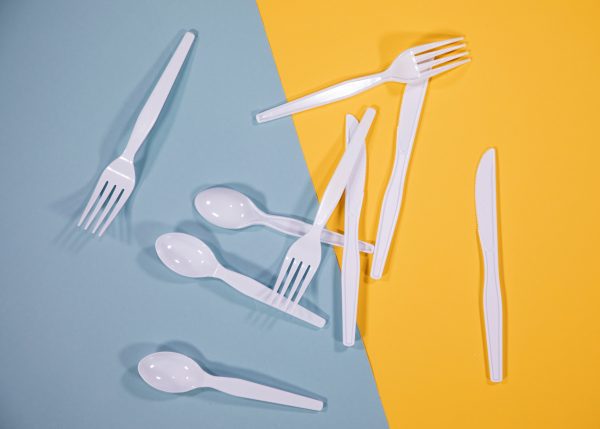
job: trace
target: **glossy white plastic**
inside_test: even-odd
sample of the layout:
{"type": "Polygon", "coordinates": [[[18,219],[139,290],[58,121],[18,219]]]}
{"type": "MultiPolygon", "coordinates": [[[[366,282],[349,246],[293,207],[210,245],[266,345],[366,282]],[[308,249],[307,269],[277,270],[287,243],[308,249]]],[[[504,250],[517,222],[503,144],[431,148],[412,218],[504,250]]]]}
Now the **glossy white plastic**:
{"type": "Polygon", "coordinates": [[[201,388],[211,388],[233,396],[294,407],[317,411],[324,409],[322,401],[249,381],[236,378],[216,376],[207,372],[194,360],[183,354],[172,352],[159,352],[148,355],[139,361],[138,372],[143,380],[152,387],[158,390],[169,393],[182,393],[201,388]]]}
{"type": "Polygon", "coordinates": [[[195,34],[187,31],[182,38],[177,48],[141,111],[137,119],[124,152],[107,167],[102,173],[78,223],[80,227],[87,218],[84,228],[86,231],[95,219],[96,221],[91,233],[96,232],[100,227],[98,236],[102,236],[127,201],[135,186],[135,176],[134,159],[137,152],[147,137],[156,122],[184,62],[195,39],[195,34]],[[97,217],[101,209],[101,215],[97,217]]]}
{"type": "MultiPolygon", "coordinates": [[[[357,163],[346,187],[345,212],[345,245],[343,251],[341,279],[342,293],[342,316],[343,344],[349,348],[355,344],[359,285],[360,281],[360,255],[358,249],[358,234],[360,214],[363,202],[365,180],[366,176],[366,148],[363,141],[363,146],[357,163]]],[[[352,136],[359,123],[353,115],[346,115],[346,130],[345,135],[346,145],[349,145],[352,136]]]]}
{"type": "Polygon", "coordinates": [[[349,180],[357,161],[360,156],[367,135],[375,116],[375,109],[367,109],[353,135],[351,141],[330,180],[322,197],[313,225],[307,234],[299,238],[288,250],[273,289],[273,293],[279,295],[279,302],[287,295],[286,309],[292,301],[296,305],[302,297],[320,265],[321,257],[321,246],[320,237],[325,225],[339,201],[349,180]]]}
{"type": "Polygon", "coordinates": [[[407,85],[403,95],[396,135],[396,151],[394,164],[384,197],[380,211],[380,217],[376,239],[375,252],[372,260],[370,276],[374,279],[378,279],[382,277],[401,207],[407,171],[418,124],[429,80],[423,80],[418,83],[407,85]]]}
{"type": "Polygon", "coordinates": [[[480,243],[484,261],[484,280],[483,303],[486,337],[488,359],[490,378],[492,382],[501,382],[503,378],[503,308],[499,274],[498,235],[496,183],[496,164],[495,149],[491,148],[483,154],[477,170],[475,193],[478,231],[480,243]]]}
{"type": "MultiPolygon", "coordinates": [[[[260,210],[249,197],[242,193],[226,187],[213,187],[199,192],[195,197],[194,204],[198,213],[209,222],[220,227],[230,229],[240,229],[256,225],[262,225],[286,234],[299,237],[307,233],[312,225],[297,219],[268,214],[260,210]]],[[[321,236],[321,242],[342,247],[344,244],[344,235],[324,229],[321,236]]],[[[373,253],[374,245],[360,240],[359,245],[360,251],[367,253],[373,253]]]]}
{"type": "Polygon", "coordinates": [[[397,57],[387,69],[382,72],[350,80],[305,96],[257,114],[255,119],[259,123],[266,122],[337,101],[345,99],[386,82],[413,83],[428,79],[434,76],[457,67],[469,61],[469,59],[456,60],[469,54],[466,52],[454,52],[465,47],[465,44],[459,45],[445,46],[461,41],[463,36],[442,41],[417,46],[404,51],[397,57]]]}
{"type": "Polygon", "coordinates": [[[287,313],[314,326],[321,328],[326,324],[325,319],[300,306],[292,308],[283,308],[282,303],[273,301],[271,289],[251,278],[226,268],[220,264],[211,250],[203,241],[191,235],[180,233],[169,233],[161,236],[156,240],[155,247],[157,253],[163,264],[178,274],[187,277],[195,278],[212,277],[220,279],[241,293],[255,300],[287,313]]]}

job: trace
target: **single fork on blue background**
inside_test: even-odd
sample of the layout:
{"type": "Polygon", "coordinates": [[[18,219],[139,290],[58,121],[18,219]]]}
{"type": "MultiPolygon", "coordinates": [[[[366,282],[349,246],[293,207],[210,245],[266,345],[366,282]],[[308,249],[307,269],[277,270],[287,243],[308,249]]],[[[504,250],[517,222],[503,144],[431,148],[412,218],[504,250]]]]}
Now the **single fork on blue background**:
{"type": "Polygon", "coordinates": [[[85,223],[84,227],[85,231],[96,221],[92,231],[93,235],[99,229],[98,236],[102,236],[129,198],[135,186],[135,176],[134,159],[137,152],[146,139],[157,120],[194,41],[196,35],[192,32],[186,32],[139,115],[137,119],[124,152],[107,166],[101,175],[88,202],[85,207],[78,223],[78,227],[85,223]]]}

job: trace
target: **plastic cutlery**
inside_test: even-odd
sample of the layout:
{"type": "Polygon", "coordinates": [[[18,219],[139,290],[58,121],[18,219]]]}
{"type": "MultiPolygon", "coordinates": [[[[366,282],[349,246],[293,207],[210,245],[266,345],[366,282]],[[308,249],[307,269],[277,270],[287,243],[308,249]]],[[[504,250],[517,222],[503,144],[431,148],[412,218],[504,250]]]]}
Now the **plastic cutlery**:
{"type": "Polygon", "coordinates": [[[86,231],[94,221],[96,221],[91,233],[94,233],[99,229],[98,235],[102,236],[127,201],[135,186],[135,173],[134,162],[135,156],[156,122],[195,38],[194,32],[187,32],[182,38],[178,46],[140,113],[136,121],[125,150],[118,158],[111,162],[101,175],[78,223],[80,227],[86,220],[84,228],[86,231]],[[101,214],[97,217],[101,210],[101,214]]]}
{"type": "Polygon", "coordinates": [[[424,80],[417,83],[406,86],[403,96],[396,135],[396,151],[394,164],[384,197],[380,211],[380,217],[376,239],[375,251],[372,262],[370,275],[374,280],[382,277],[401,207],[405,184],[407,170],[423,104],[429,80],[424,80]]]}
{"type": "Polygon", "coordinates": [[[364,141],[375,116],[375,109],[368,108],[352,137],[351,141],[342,157],[327,186],[318,209],[313,225],[307,234],[299,238],[288,250],[273,289],[273,293],[279,296],[279,302],[283,299],[288,291],[286,309],[292,301],[296,305],[302,297],[320,265],[321,257],[321,246],[320,237],[325,225],[339,201],[343,193],[364,145],[364,141]]]}
{"type": "Polygon", "coordinates": [[[273,302],[271,289],[251,278],[226,268],[220,264],[211,250],[203,241],[191,235],[180,233],[169,233],[161,236],[156,240],[155,247],[157,253],[163,264],[178,274],[186,277],[197,278],[212,277],[220,279],[241,293],[255,300],[287,313],[314,326],[321,328],[326,324],[325,319],[300,306],[293,308],[286,309],[278,302],[273,302]]]}
{"type": "Polygon", "coordinates": [[[344,99],[360,93],[386,82],[413,83],[430,78],[434,76],[457,67],[469,61],[469,59],[454,61],[467,55],[467,52],[455,52],[466,45],[445,46],[462,40],[463,36],[442,41],[420,45],[403,51],[386,70],[382,72],[346,81],[262,112],[256,114],[256,121],[260,123],[278,119],[296,113],[344,99]]]}
{"type": "Polygon", "coordinates": [[[208,373],[194,360],[183,354],[172,352],[159,352],[148,355],[139,361],[138,372],[143,380],[152,387],[158,390],[169,393],[182,393],[201,388],[211,388],[233,396],[294,407],[317,411],[324,409],[322,401],[249,381],[236,378],[217,376],[208,373]]]}
{"type": "Polygon", "coordinates": [[[475,194],[478,231],[484,262],[484,280],[483,303],[490,380],[494,382],[501,382],[503,378],[503,308],[499,274],[498,237],[496,187],[496,165],[495,150],[492,148],[485,152],[482,157],[477,170],[475,194]]]}
{"type": "MultiPolygon", "coordinates": [[[[226,187],[214,187],[199,192],[195,197],[194,204],[198,213],[209,222],[217,226],[228,229],[240,229],[256,225],[263,225],[288,235],[301,236],[307,233],[311,225],[298,219],[268,214],[260,210],[249,197],[242,193],[226,187]]],[[[321,236],[321,241],[330,245],[344,246],[344,235],[324,229],[321,236]]],[[[359,241],[360,252],[373,253],[374,246],[370,243],[359,241]]]]}
{"type": "MultiPolygon", "coordinates": [[[[342,312],[343,344],[349,347],[355,344],[358,297],[358,293],[360,281],[360,257],[358,249],[358,231],[360,214],[363,200],[366,171],[366,149],[363,141],[363,146],[357,163],[346,188],[345,211],[345,245],[343,250],[342,269],[342,312]]],[[[346,115],[346,131],[345,136],[347,146],[350,142],[351,138],[359,123],[353,115],[346,115]]]]}

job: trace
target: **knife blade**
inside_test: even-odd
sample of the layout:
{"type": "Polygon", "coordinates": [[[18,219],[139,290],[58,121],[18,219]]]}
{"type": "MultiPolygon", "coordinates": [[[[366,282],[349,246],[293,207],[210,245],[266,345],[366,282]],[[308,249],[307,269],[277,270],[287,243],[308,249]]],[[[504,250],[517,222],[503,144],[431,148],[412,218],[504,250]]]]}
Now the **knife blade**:
{"type": "Polygon", "coordinates": [[[380,212],[380,217],[371,267],[370,277],[377,280],[382,277],[401,207],[407,171],[414,141],[428,84],[428,79],[418,83],[406,86],[402,100],[396,135],[396,154],[393,169],[385,193],[380,212]]]}
{"type": "MultiPolygon", "coordinates": [[[[342,264],[342,294],[342,318],[343,344],[348,347],[354,346],[355,341],[359,283],[360,283],[360,262],[358,232],[360,215],[363,202],[365,178],[366,174],[366,149],[363,141],[360,155],[350,179],[346,188],[345,209],[345,235],[342,264]]],[[[346,129],[345,138],[348,145],[358,124],[358,120],[349,113],[346,117],[346,129]]]]}
{"type": "Polygon", "coordinates": [[[496,156],[495,149],[491,148],[485,152],[481,159],[477,170],[475,191],[477,222],[479,239],[484,261],[484,282],[483,303],[489,374],[492,382],[501,382],[503,378],[503,306],[500,286],[499,271],[497,211],[496,178],[496,156]]]}

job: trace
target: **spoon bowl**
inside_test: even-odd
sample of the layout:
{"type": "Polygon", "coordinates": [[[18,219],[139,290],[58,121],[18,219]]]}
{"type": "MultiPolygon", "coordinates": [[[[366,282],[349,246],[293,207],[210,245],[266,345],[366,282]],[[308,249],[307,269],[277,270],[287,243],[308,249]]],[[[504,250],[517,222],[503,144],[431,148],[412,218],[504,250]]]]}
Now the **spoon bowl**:
{"type": "Polygon", "coordinates": [[[183,393],[204,386],[205,372],[195,361],[185,355],[173,352],[156,352],[145,357],[138,363],[138,371],[143,380],[152,387],[158,390],[169,393],[183,393]]]}
{"type": "Polygon", "coordinates": [[[161,261],[170,269],[180,275],[193,278],[214,277],[216,271],[220,265],[210,248],[204,242],[197,238],[187,234],[179,233],[167,233],[159,237],[155,243],[155,249],[161,261]]]}
{"type": "Polygon", "coordinates": [[[195,197],[194,204],[197,211],[206,219],[210,222],[220,227],[228,229],[240,229],[248,227],[254,224],[262,218],[264,214],[247,196],[235,190],[223,187],[213,187],[200,192],[195,197]]]}

